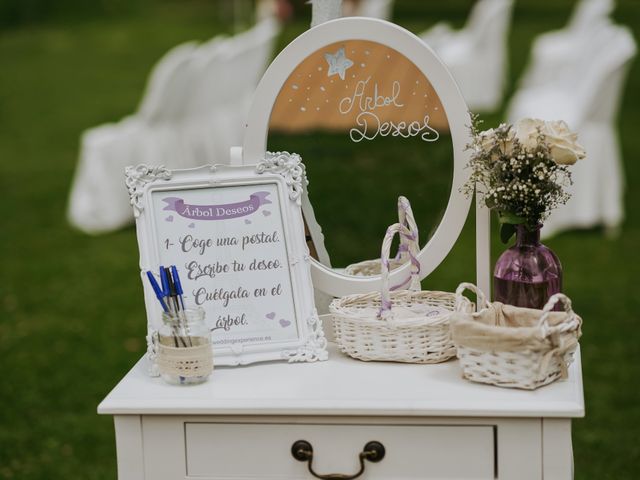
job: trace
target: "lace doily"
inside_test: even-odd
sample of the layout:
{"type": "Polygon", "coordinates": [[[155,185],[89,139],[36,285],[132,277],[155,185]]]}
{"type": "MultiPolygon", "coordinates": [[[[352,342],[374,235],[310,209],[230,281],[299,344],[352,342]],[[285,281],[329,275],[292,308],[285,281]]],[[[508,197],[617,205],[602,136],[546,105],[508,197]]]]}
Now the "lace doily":
{"type": "Polygon", "coordinates": [[[210,343],[189,347],[175,347],[159,344],[156,359],[160,374],[190,378],[209,375],[213,369],[213,355],[210,343]]]}

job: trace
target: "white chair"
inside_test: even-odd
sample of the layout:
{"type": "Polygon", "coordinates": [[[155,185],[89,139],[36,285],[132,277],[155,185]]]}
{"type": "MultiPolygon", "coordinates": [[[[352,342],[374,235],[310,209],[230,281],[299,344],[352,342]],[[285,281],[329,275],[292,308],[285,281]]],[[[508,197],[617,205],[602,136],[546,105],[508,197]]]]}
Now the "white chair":
{"type": "Polygon", "coordinates": [[[534,40],[531,51],[531,60],[528,67],[519,82],[523,88],[546,83],[549,79],[555,79],[559,69],[564,69],[566,64],[566,57],[580,48],[580,44],[584,42],[600,25],[610,23],[609,16],[615,6],[614,0],[581,0],[577,4],[566,26],[562,29],[545,33],[539,36],[534,40]]]}
{"type": "Polygon", "coordinates": [[[474,6],[463,29],[454,32],[447,23],[439,23],[419,36],[433,48],[450,70],[457,82],[470,109],[479,112],[496,111],[500,106],[503,99],[507,69],[507,43],[513,4],[513,0],[479,0],[474,6]]]}
{"type": "MultiPolygon", "coordinates": [[[[615,7],[615,0],[580,0],[576,5],[567,26],[567,30],[571,31],[588,30],[596,22],[608,17],[613,11],[615,7]]],[[[550,32],[547,38],[550,38],[554,35],[561,35],[567,31],[563,30],[558,32],[550,32]]]]}
{"type": "Polygon", "coordinates": [[[508,119],[512,122],[525,117],[533,117],[548,120],[564,120],[579,134],[579,141],[586,149],[587,157],[572,167],[574,184],[569,187],[572,197],[567,204],[555,210],[547,220],[543,232],[545,238],[568,228],[587,228],[600,225],[611,231],[616,231],[620,226],[624,216],[623,199],[623,172],[617,130],[615,124],[629,65],[636,53],[636,43],[629,29],[604,22],[593,28],[583,39],[583,43],[574,43],[574,50],[567,53],[563,66],[547,79],[546,83],[523,87],[514,96],[508,108],[508,119]]]}
{"type": "Polygon", "coordinates": [[[197,61],[197,69],[198,73],[195,82],[191,85],[190,100],[187,110],[187,116],[200,115],[210,113],[210,106],[236,106],[239,101],[243,102],[248,100],[265,70],[273,50],[275,39],[279,31],[278,23],[274,18],[270,17],[263,20],[250,30],[215,44],[213,55],[209,52],[200,56],[197,61]]]}
{"type": "Polygon", "coordinates": [[[189,43],[176,47],[160,60],[150,75],[146,90],[137,112],[117,123],[99,126],[88,130],[82,134],[79,162],[72,185],[67,213],[70,224],[87,233],[99,233],[114,230],[130,223],[133,217],[125,186],[123,173],[126,166],[139,164],[164,165],[170,168],[186,168],[209,163],[228,163],[230,146],[240,144],[250,98],[270,59],[280,27],[274,19],[267,18],[248,31],[229,38],[218,37],[201,45],[189,43]]]}
{"type": "Polygon", "coordinates": [[[393,5],[393,0],[361,0],[357,5],[353,16],[358,16],[382,19],[390,21],[392,17],[393,5]]]}

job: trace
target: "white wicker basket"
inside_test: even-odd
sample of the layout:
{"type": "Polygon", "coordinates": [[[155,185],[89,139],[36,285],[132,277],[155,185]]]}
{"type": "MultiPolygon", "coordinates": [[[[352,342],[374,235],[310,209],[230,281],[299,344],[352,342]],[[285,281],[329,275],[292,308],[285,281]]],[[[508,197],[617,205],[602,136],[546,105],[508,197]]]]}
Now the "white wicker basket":
{"type": "Polygon", "coordinates": [[[581,334],[582,319],[573,312],[570,299],[561,293],[553,295],[542,310],[537,310],[506,305],[499,302],[489,303],[482,292],[472,284],[462,283],[456,291],[456,312],[451,319],[451,331],[464,377],[475,382],[533,390],[566,376],[581,334]],[[462,294],[467,288],[478,295],[478,311],[474,312],[473,304],[462,294]],[[557,302],[564,303],[564,312],[552,312],[557,302]]]}
{"type": "MultiPolygon", "coordinates": [[[[415,243],[419,245],[418,228],[412,210],[410,203],[406,197],[400,196],[397,203],[399,223],[406,226],[415,236],[415,243]]],[[[371,259],[348,265],[345,269],[345,273],[349,275],[360,276],[372,276],[381,274],[381,259],[371,259]]],[[[400,245],[396,257],[389,260],[389,269],[392,271],[408,262],[409,260],[408,249],[408,245],[404,237],[401,237],[400,245]]],[[[398,285],[397,288],[405,285],[398,285]]]]}
{"type": "Polygon", "coordinates": [[[419,272],[419,263],[416,258],[417,250],[416,236],[403,225],[398,223],[389,227],[384,238],[381,255],[382,274],[382,288],[380,293],[376,292],[346,296],[335,300],[330,304],[336,341],[341,351],[352,357],[366,361],[390,361],[414,363],[438,363],[453,357],[455,352],[450,333],[449,318],[453,311],[455,303],[455,297],[453,293],[420,291],[419,272]],[[411,263],[410,290],[389,291],[389,250],[395,233],[400,233],[405,238],[411,263]]]}

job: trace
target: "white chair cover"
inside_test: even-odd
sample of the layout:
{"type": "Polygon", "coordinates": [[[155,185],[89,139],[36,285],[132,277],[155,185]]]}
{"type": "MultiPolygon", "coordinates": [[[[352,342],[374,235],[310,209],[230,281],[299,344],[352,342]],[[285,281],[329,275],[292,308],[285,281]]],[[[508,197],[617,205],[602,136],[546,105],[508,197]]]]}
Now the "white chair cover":
{"type": "Polygon", "coordinates": [[[557,70],[565,68],[567,56],[580,49],[580,46],[593,31],[603,24],[610,23],[609,15],[613,11],[615,4],[614,0],[581,0],[576,6],[572,15],[565,28],[555,31],[544,33],[536,38],[533,43],[530,63],[519,82],[522,87],[529,87],[542,84],[557,79],[557,70]]]}
{"type": "Polygon", "coordinates": [[[358,16],[376,18],[390,21],[392,17],[393,4],[393,0],[362,0],[357,4],[357,8],[354,16],[358,16]]]}
{"type": "MultiPolygon", "coordinates": [[[[567,55],[561,69],[549,73],[545,82],[522,87],[514,96],[508,108],[508,119],[512,122],[525,117],[533,117],[548,120],[564,120],[579,134],[579,141],[586,149],[587,157],[572,167],[574,184],[569,187],[572,197],[567,204],[555,210],[545,222],[545,227],[542,232],[546,237],[570,228],[586,228],[601,225],[610,230],[615,230],[620,226],[624,216],[623,199],[623,173],[615,121],[623,92],[628,67],[636,52],[636,43],[629,29],[609,23],[602,22],[583,37],[583,41],[573,43],[574,47],[567,55]]],[[[539,68],[533,64],[532,69],[539,68]]]]}
{"type": "Polygon", "coordinates": [[[173,90],[180,88],[179,82],[184,82],[187,71],[187,66],[191,59],[193,53],[198,47],[195,42],[189,42],[177,46],[172,49],[155,65],[149,77],[144,95],[138,108],[138,116],[146,120],[151,122],[162,117],[162,108],[164,104],[164,97],[173,90]]]}
{"type": "Polygon", "coordinates": [[[447,23],[439,23],[419,36],[433,48],[447,66],[456,80],[470,109],[474,111],[496,111],[500,106],[503,99],[507,69],[507,42],[513,4],[513,0],[479,0],[474,6],[463,29],[455,32],[447,23]]]}
{"type": "Polygon", "coordinates": [[[70,195],[68,217],[71,224],[85,232],[94,234],[114,230],[132,222],[132,213],[124,183],[123,171],[126,166],[139,164],[164,165],[170,168],[187,168],[209,163],[229,163],[229,148],[240,143],[251,96],[270,59],[279,29],[278,23],[272,17],[264,20],[248,31],[230,38],[217,37],[203,44],[187,43],[174,48],[163,57],[151,72],[146,90],[137,112],[117,123],[103,125],[87,130],[81,137],[80,157],[70,195]]]}

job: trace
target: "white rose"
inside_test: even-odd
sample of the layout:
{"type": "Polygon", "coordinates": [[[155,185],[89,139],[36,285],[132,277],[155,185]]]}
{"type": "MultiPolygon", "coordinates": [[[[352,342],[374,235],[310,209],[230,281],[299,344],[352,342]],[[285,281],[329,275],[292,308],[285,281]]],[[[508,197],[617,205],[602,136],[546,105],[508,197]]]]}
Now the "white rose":
{"type": "MultiPolygon", "coordinates": [[[[496,134],[496,130],[492,128],[487,130],[483,131],[478,134],[478,146],[480,150],[486,152],[492,149],[497,142],[501,151],[506,155],[510,155],[513,147],[512,143],[514,136],[513,129],[510,129],[507,135],[506,142],[499,140],[496,134]]],[[[500,126],[504,128],[504,125],[500,126]]]]}
{"type": "Polygon", "coordinates": [[[540,134],[544,135],[546,141],[549,147],[552,158],[557,164],[570,165],[585,157],[585,151],[583,147],[577,143],[577,134],[571,131],[568,126],[564,121],[546,121],[528,118],[518,121],[515,125],[515,136],[523,147],[528,150],[535,149],[538,144],[538,138],[540,134]]]}
{"type": "Polygon", "coordinates": [[[523,147],[528,150],[532,150],[537,147],[538,143],[539,132],[544,131],[544,121],[537,119],[526,118],[518,121],[514,126],[515,136],[523,147]]]}
{"type": "Polygon", "coordinates": [[[571,131],[568,126],[564,121],[546,122],[547,130],[543,132],[550,147],[550,152],[555,162],[559,164],[568,165],[572,165],[577,161],[585,158],[586,153],[583,147],[577,143],[577,134],[571,131]]]}
{"type": "Polygon", "coordinates": [[[496,141],[495,132],[493,128],[483,131],[478,134],[478,145],[479,149],[486,152],[491,149],[494,145],[496,141]]]}

